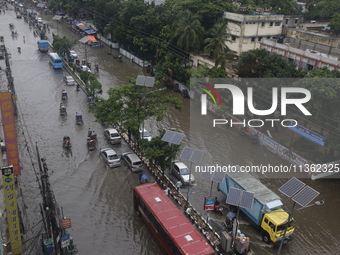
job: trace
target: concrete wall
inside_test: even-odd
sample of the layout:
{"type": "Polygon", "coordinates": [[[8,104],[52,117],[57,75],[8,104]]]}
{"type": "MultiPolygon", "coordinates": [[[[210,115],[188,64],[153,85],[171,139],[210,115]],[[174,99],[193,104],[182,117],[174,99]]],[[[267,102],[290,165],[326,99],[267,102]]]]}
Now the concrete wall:
{"type": "Polygon", "coordinates": [[[307,41],[324,45],[333,47],[339,49],[340,49],[340,39],[331,37],[325,35],[313,33],[291,29],[283,29],[283,33],[286,37],[290,37],[299,39],[307,41]]]}

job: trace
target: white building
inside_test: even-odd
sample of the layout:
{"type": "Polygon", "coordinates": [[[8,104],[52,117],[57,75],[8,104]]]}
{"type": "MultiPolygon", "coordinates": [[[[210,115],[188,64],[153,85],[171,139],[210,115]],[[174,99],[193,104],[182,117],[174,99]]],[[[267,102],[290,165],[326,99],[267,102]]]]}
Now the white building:
{"type": "Polygon", "coordinates": [[[271,39],[276,38],[280,36],[284,18],[284,15],[273,15],[264,13],[264,14],[247,15],[228,12],[224,12],[222,17],[228,21],[228,32],[231,36],[227,42],[227,46],[238,55],[239,55],[243,52],[254,49],[260,48],[260,42],[262,38],[271,39]]]}

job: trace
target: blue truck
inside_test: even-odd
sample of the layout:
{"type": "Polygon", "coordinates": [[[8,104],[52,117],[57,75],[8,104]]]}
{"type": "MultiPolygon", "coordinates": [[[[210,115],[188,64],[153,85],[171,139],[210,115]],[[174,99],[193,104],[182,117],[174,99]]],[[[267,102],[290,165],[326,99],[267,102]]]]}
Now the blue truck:
{"type": "Polygon", "coordinates": [[[40,52],[47,52],[49,49],[49,44],[47,40],[40,40],[36,43],[38,44],[38,48],[40,52]]]}
{"type": "Polygon", "coordinates": [[[237,165],[237,171],[233,172],[228,172],[222,182],[218,184],[218,190],[222,192],[227,197],[230,189],[231,188],[235,188],[254,193],[254,199],[252,207],[250,210],[245,208],[239,208],[240,211],[257,227],[261,229],[262,240],[267,243],[280,243],[284,235],[284,231],[288,223],[287,231],[286,233],[284,243],[288,242],[292,239],[295,228],[294,223],[294,219],[292,219],[288,222],[289,214],[282,209],[282,203],[279,196],[269,189],[256,178],[249,173],[240,172],[240,167],[237,165]]]}

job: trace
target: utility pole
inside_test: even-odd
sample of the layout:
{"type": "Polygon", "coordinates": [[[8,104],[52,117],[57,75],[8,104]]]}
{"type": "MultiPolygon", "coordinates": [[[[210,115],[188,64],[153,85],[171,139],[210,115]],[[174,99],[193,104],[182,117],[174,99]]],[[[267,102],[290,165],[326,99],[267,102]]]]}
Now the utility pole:
{"type": "Polygon", "coordinates": [[[39,151],[37,146],[36,148],[38,157],[40,173],[40,179],[42,188],[43,208],[42,212],[43,216],[43,220],[46,225],[45,229],[47,238],[53,238],[53,254],[68,254],[67,249],[61,249],[61,243],[60,239],[64,231],[59,226],[60,215],[59,208],[57,204],[54,196],[53,191],[49,182],[48,169],[46,162],[46,159],[40,157],[39,151]]]}

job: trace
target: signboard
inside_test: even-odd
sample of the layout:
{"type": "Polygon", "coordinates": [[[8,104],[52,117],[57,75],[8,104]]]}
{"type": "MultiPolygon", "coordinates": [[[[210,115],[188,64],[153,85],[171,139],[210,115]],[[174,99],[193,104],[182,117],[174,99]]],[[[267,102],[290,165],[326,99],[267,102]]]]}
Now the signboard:
{"type": "MultiPolygon", "coordinates": [[[[306,138],[319,145],[324,146],[326,138],[304,127],[297,124],[294,128],[293,126],[287,127],[291,130],[306,138]]],[[[289,124],[291,125],[295,124],[293,123],[289,124]]]]}
{"type": "Polygon", "coordinates": [[[204,198],[204,210],[207,211],[212,211],[214,210],[214,206],[216,197],[214,196],[208,196],[204,198]]]}
{"type": "Polygon", "coordinates": [[[13,166],[1,167],[5,199],[6,209],[8,222],[9,234],[11,245],[11,250],[13,255],[18,255],[23,253],[20,226],[18,211],[17,205],[16,194],[14,179],[14,175],[13,166]]]}
{"type": "Polygon", "coordinates": [[[66,234],[62,236],[61,239],[61,248],[64,248],[70,245],[70,240],[71,238],[69,234],[66,234]]]}
{"type": "Polygon", "coordinates": [[[60,220],[60,224],[62,228],[70,228],[72,227],[71,222],[71,218],[65,218],[60,220]]]}
{"type": "Polygon", "coordinates": [[[8,164],[13,166],[14,175],[20,175],[20,166],[18,148],[15,123],[13,106],[12,101],[11,92],[0,92],[0,96],[1,114],[3,126],[4,134],[8,164]]]}

